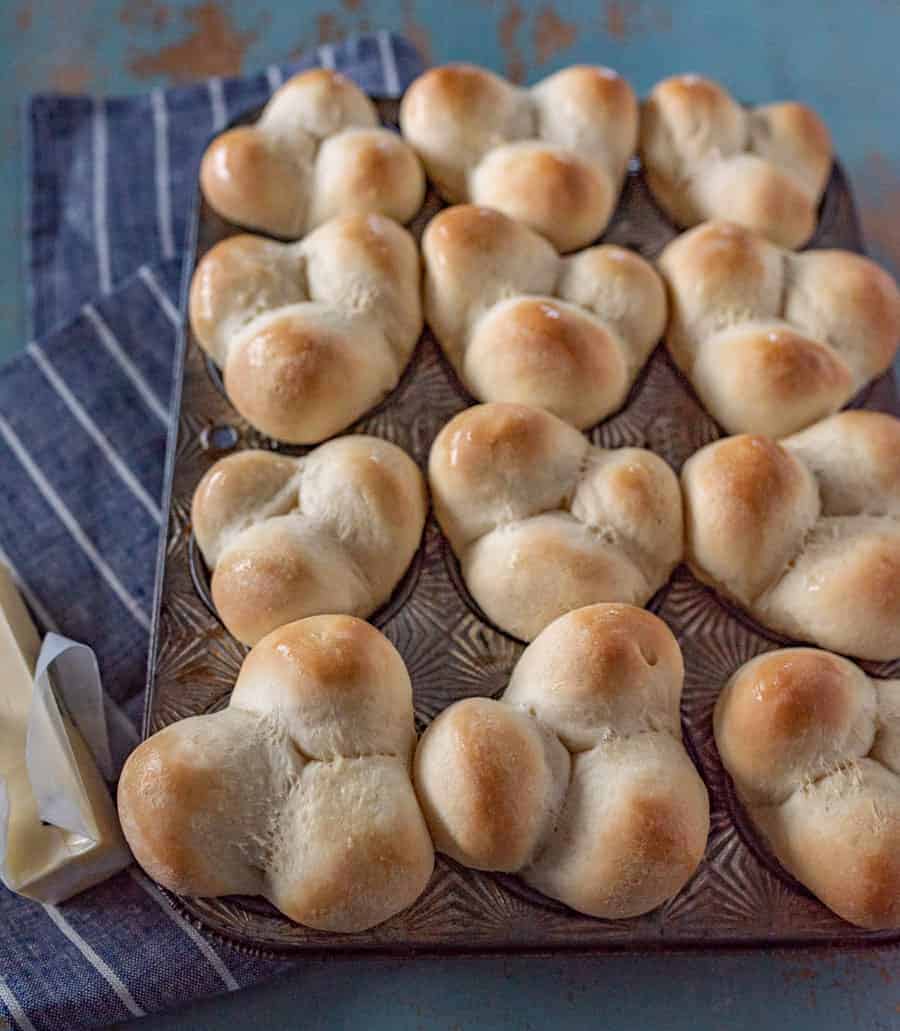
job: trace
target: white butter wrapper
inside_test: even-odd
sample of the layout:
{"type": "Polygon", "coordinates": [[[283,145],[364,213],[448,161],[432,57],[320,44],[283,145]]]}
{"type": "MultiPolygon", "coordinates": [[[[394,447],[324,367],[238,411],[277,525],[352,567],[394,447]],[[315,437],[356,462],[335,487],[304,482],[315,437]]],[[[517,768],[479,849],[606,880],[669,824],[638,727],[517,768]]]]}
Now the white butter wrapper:
{"type": "Polygon", "coordinates": [[[12,890],[43,902],[60,902],[123,869],[132,860],[121,834],[113,802],[97,766],[110,778],[114,775],[101,682],[94,653],[88,647],[53,633],[48,634],[39,652],[36,632],[5,568],[0,566],[0,759],[0,879],[12,890]]]}

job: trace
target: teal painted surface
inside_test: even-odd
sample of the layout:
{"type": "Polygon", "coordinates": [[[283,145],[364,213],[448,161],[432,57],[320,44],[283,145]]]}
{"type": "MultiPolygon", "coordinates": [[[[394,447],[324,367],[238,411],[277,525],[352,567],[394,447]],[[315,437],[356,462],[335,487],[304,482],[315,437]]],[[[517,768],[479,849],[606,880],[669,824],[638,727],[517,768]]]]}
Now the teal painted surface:
{"type": "MultiPolygon", "coordinates": [[[[21,177],[17,105],[29,92],[44,90],[132,92],[186,78],[251,70],[352,30],[385,27],[407,32],[437,61],[466,58],[530,81],[574,60],[608,63],[624,74],[642,94],[664,74],[693,69],[718,77],[742,97],[758,101],[794,96],[813,104],[825,117],[854,184],[872,252],[900,274],[900,136],[896,124],[900,5],[896,0],[829,2],[606,0],[529,5],[503,0],[404,1],[348,0],[334,4],[303,0],[0,0],[0,327],[0,358],[24,346],[21,295],[21,177]]],[[[882,950],[856,954],[761,952],[744,954],[585,957],[307,961],[289,979],[142,1023],[151,1028],[345,1027],[350,1028],[644,1028],[662,1031],[715,1028],[900,1029],[900,952],[882,950]]]]}

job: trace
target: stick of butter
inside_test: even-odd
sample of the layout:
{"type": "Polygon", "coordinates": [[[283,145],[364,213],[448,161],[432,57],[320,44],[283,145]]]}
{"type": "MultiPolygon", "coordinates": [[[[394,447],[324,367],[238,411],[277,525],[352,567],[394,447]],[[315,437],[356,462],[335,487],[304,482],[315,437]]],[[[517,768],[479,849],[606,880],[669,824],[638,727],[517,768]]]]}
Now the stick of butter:
{"type": "Polygon", "coordinates": [[[131,859],[122,836],[110,795],[84,739],[66,712],[62,712],[50,685],[49,672],[54,663],[68,672],[69,688],[85,698],[78,703],[82,721],[101,722],[106,753],[103,766],[110,767],[99,678],[93,653],[86,647],[51,633],[42,648],[38,635],[7,568],[0,563],[0,878],[9,889],[43,902],[57,903],[95,884],[128,865],[131,859]]]}

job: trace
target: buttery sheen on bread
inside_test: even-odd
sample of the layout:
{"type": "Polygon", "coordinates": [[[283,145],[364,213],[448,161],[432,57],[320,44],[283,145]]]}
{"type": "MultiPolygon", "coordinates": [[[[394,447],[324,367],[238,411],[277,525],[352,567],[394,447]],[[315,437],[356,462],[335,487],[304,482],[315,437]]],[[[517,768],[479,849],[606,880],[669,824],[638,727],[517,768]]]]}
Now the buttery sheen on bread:
{"type": "Polygon", "coordinates": [[[739,668],[721,693],[715,712],[715,735],[720,756],[748,813],[784,867],[838,915],[855,924],[871,929],[900,928],[900,680],[872,680],[848,660],[827,652],[794,647],[758,656],[739,668]]]}
{"type": "Polygon", "coordinates": [[[258,643],[245,659],[226,710],[173,723],[141,744],[126,761],[118,786],[118,804],[123,830],[137,861],[154,879],[176,893],[190,896],[263,895],[292,920],[323,930],[354,933],[379,924],[411,904],[425,888],[433,868],[433,847],[409,777],[415,738],[411,684],[404,662],[389,641],[370,625],[350,616],[312,616],[280,628],[258,643]]]}
{"type": "Polygon", "coordinates": [[[431,220],[421,241],[425,273],[425,316],[461,381],[478,400],[522,403],[542,407],[579,428],[589,427],[621,407],[636,376],[663,333],[666,315],[665,290],[654,268],[635,253],[616,246],[600,245],[562,259],[547,241],[525,225],[489,208],[460,204],[444,211],[431,220]]]}
{"type": "Polygon", "coordinates": [[[394,221],[379,215],[345,215],[331,220],[294,245],[249,235],[230,237],[217,244],[198,263],[191,285],[189,306],[191,326],[200,345],[222,369],[227,394],[239,413],[264,434],[291,444],[316,443],[343,430],[388,394],[396,385],[413,352],[422,327],[419,258],[413,237],[394,221]]]}
{"type": "Polygon", "coordinates": [[[406,223],[422,205],[425,188],[423,169],[414,153],[398,134],[380,127],[375,105],[358,87],[337,72],[315,68],[292,77],[274,93],[256,124],[231,128],[211,142],[201,163],[200,182],[205,198],[218,214],[239,225],[287,238],[297,238],[338,215],[380,213],[406,223]]]}
{"type": "Polygon", "coordinates": [[[494,208],[545,236],[560,251],[574,250],[593,242],[603,231],[616,204],[637,139],[638,105],[631,87],[611,69],[576,65],[559,71],[529,89],[520,88],[484,69],[462,63],[432,68],[414,81],[405,93],[399,114],[402,132],[422,160],[431,180],[448,203],[470,202],[494,208]]]}
{"type": "Polygon", "coordinates": [[[744,109],[721,85],[697,75],[677,75],[658,83],[642,106],[640,125],[640,150],[646,178],[657,202],[675,223],[686,228],[708,219],[728,218],[788,248],[798,248],[810,238],[816,226],[818,206],[832,165],[831,141],[826,127],[811,109],[797,102],[781,102],[744,109]]]}
{"type": "Polygon", "coordinates": [[[730,433],[751,432],[781,438],[841,409],[860,389],[890,367],[900,341],[900,293],[891,275],[867,258],[841,250],[813,250],[795,255],[730,222],[709,222],[677,237],[661,254],[658,266],[669,287],[669,322],[665,337],[670,354],[691,382],[705,408],[730,433]]]}
{"type": "Polygon", "coordinates": [[[471,868],[518,873],[529,885],[585,914],[612,919],[632,917],[649,911],[677,893],[694,873],[704,852],[709,826],[708,795],[681,742],[680,709],[683,669],[681,653],[671,632],[659,618],[632,606],[600,604],[566,614],[547,627],[524,652],[500,701],[473,697],[451,705],[428,726],[414,757],[416,790],[437,849],[471,868]]]}
{"type": "Polygon", "coordinates": [[[192,506],[192,530],[212,575],[212,597],[224,625],[238,640],[252,645],[275,628],[305,616],[322,613],[346,613],[366,617],[387,601],[413,558],[424,527],[427,505],[424,478],[411,458],[396,445],[374,437],[355,435],[332,440],[299,459],[260,450],[243,451],[223,458],[210,468],[196,489],[192,506]]]}
{"type": "Polygon", "coordinates": [[[686,527],[686,556],[696,575],[751,612],[761,623],[789,637],[864,659],[886,661],[900,657],[900,420],[874,411],[848,411],[831,417],[778,443],[763,436],[738,435],[709,444],[687,460],[682,470],[686,527]]]}
{"type": "Polygon", "coordinates": [[[444,427],[431,448],[429,477],[435,514],[460,563],[463,578],[476,603],[497,626],[520,639],[530,640],[561,614],[599,601],[621,601],[642,606],[665,583],[683,551],[682,503],[677,478],[666,463],[651,452],[636,448],[605,449],[596,447],[571,426],[542,409],[500,403],[475,406],[460,413],[444,427]]]}

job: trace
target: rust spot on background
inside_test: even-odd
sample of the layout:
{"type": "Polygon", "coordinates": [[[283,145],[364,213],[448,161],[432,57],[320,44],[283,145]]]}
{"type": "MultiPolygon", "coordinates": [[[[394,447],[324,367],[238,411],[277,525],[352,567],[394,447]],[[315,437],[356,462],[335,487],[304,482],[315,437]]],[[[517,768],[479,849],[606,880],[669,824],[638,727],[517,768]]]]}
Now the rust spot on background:
{"type": "Polygon", "coordinates": [[[433,58],[431,34],[427,26],[418,20],[414,3],[410,0],[405,0],[402,4],[403,18],[402,32],[413,44],[419,51],[426,63],[431,63],[433,58]]]}
{"type": "Polygon", "coordinates": [[[517,41],[517,37],[525,19],[525,13],[516,0],[510,0],[503,15],[498,24],[498,40],[505,57],[505,73],[511,81],[519,83],[523,82],[525,77],[525,60],[517,41]]]}
{"type": "Polygon", "coordinates": [[[882,153],[876,151],[868,154],[855,179],[860,185],[858,195],[865,238],[877,259],[890,265],[895,276],[900,276],[900,168],[882,153]]]}
{"type": "Polygon", "coordinates": [[[67,93],[80,93],[85,91],[91,80],[91,69],[85,64],[73,63],[60,65],[54,69],[51,75],[51,88],[56,91],[67,93]]]}
{"type": "Polygon", "coordinates": [[[330,13],[324,13],[317,16],[317,39],[319,44],[334,43],[343,35],[342,30],[339,22],[336,16],[330,13]]]}
{"type": "Polygon", "coordinates": [[[542,64],[546,63],[559,53],[572,45],[577,37],[577,26],[573,23],[564,21],[551,6],[546,6],[538,12],[534,27],[534,44],[538,62],[542,64]]]}
{"type": "Polygon", "coordinates": [[[119,19],[124,25],[157,30],[164,28],[168,22],[170,14],[169,8],[165,5],[152,0],[126,0],[120,11],[119,19]]]}
{"type": "Polygon", "coordinates": [[[31,3],[27,1],[23,3],[16,13],[16,28],[21,32],[27,31],[31,28],[32,22],[32,8],[31,3]]]}
{"type": "Polygon", "coordinates": [[[361,5],[361,0],[342,0],[344,7],[349,11],[358,11],[361,5]]]}
{"type": "Polygon", "coordinates": [[[182,15],[192,30],[181,42],[165,46],[154,52],[140,52],[128,65],[139,78],[163,75],[174,81],[187,81],[210,75],[233,75],[241,71],[246,52],[259,34],[255,31],[241,32],[218,2],[205,2],[186,9],[182,15]]]}
{"type": "Polygon", "coordinates": [[[603,26],[608,36],[620,41],[625,41],[639,34],[655,31],[668,32],[672,27],[672,12],[666,7],[649,7],[640,0],[605,0],[603,12],[603,26]]]}
{"type": "Polygon", "coordinates": [[[608,35],[617,40],[626,40],[631,33],[630,23],[635,12],[635,5],[624,0],[607,0],[605,7],[605,28],[608,35]]]}

